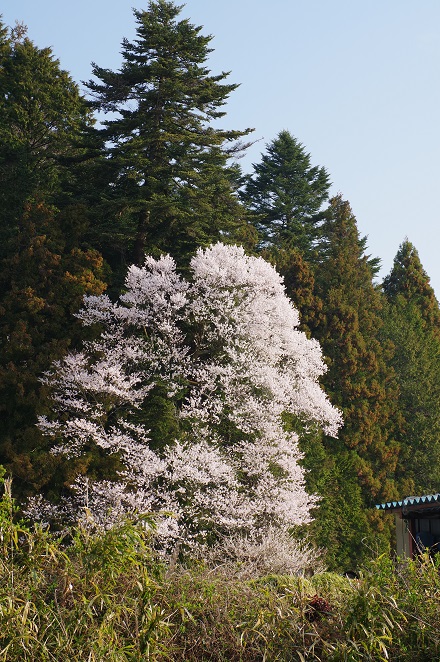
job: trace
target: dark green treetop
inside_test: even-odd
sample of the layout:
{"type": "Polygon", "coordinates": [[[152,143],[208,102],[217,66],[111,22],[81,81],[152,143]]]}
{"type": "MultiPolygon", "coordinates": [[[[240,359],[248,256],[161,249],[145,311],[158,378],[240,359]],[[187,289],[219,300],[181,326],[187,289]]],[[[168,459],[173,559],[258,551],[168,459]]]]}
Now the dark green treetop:
{"type": "Polygon", "coordinates": [[[417,250],[409,240],[405,239],[400,246],[395,258],[391,272],[383,281],[383,289],[387,298],[391,302],[400,294],[407,302],[411,302],[419,308],[424,320],[440,338],[440,308],[428,276],[421,263],[417,250]]]}
{"type": "Polygon", "coordinates": [[[254,172],[247,180],[243,195],[243,200],[253,213],[253,221],[259,233],[260,242],[263,247],[275,246],[280,247],[296,247],[305,255],[310,255],[319,236],[320,211],[323,204],[328,198],[330,183],[329,176],[325,168],[311,165],[311,158],[302,144],[287,131],[280,132],[275,140],[267,146],[267,153],[262,155],[261,163],[254,165],[254,172]]]}
{"type": "Polygon", "coordinates": [[[42,199],[47,203],[54,203],[57,193],[71,176],[64,162],[68,157],[79,152],[77,144],[80,135],[91,122],[90,112],[76,85],[67,72],[63,71],[49,48],[39,49],[26,35],[26,30],[22,25],[10,31],[0,24],[0,230],[0,257],[13,249],[9,242],[16,238],[19,230],[18,224],[28,201],[42,199]]]}
{"type": "Polygon", "coordinates": [[[390,274],[384,279],[383,287],[388,303],[384,313],[384,336],[392,341],[396,347],[392,362],[398,381],[400,423],[398,427],[398,437],[401,448],[401,454],[397,468],[397,478],[400,484],[401,496],[440,491],[440,309],[428,276],[422,265],[416,249],[406,238],[399,248],[390,274]]]}
{"type": "Polygon", "coordinates": [[[178,18],[182,8],[166,0],[150,0],[147,11],[134,11],[137,24],[137,38],[131,43],[125,38],[122,43],[123,64],[118,72],[93,65],[95,79],[87,83],[92,97],[92,107],[111,116],[103,121],[100,133],[106,160],[104,165],[108,178],[107,200],[109,213],[123,229],[122,233],[131,246],[129,258],[140,264],[145,252],[166,251],[178,258],[191,254],[197,247],[219,239],[227,240],[236,228],[243,225],[243,213],[236,197],[237,179],[236,169],[228,167],[228,159],[240,148],[239,139],[251,131],[222,130],[217,123],[225,113],[223,107],[228,97],[237,85],[224,82],[229,74],[212,75],[206,65],[211,37],[200,34],[201,28],[178,18]]]}

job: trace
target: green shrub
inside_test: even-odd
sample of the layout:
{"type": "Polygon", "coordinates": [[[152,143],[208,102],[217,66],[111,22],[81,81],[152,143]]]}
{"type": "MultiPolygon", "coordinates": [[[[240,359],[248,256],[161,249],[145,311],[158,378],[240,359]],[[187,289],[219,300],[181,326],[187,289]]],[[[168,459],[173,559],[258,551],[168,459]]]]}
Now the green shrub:
{"type": "Polygon", "coordinates": [[[430,662],[440,659],[440,576],[438,563],[428,556],[396,563],[384,555],[363,568],[359,578],[351,580],[333,573],[322,572],[310,577],[270,574],[245,580],[246,573],[234,571],[230,563],[215,568],[195,560],[187,568],[166,566],[152,551],[151,542],[153,524],[150,520],[124,523],[108,531],[94,531],[93,526],[73,528],[64,538],[40,527],[27,527],[19,518],[10,493],[10,483],[6,482],[6,488],[0,503],[0,662],[84,662],[242,662],[281,661],[356,662],[390,660],[394,662],[430,662]]]}

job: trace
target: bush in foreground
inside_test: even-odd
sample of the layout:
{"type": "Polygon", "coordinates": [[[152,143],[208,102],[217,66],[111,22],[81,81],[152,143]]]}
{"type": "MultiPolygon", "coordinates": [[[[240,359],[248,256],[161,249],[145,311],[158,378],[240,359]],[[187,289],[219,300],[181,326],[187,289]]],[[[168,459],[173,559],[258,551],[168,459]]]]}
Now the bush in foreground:
{"type": "Polygon", "coordinates": [[[387,557],[380,557],[355,580],[324,572],[311,576],[271,574],[259,575],[253,567],[253,579],[246,579],[229,564],[213,565],[194,561],[188,568],[167,566],[155,558],[151,550],[152,522],[126,523],[104,532],[93,532],[90,527],[72,528],[64,540],[41,528],[28,529],[21,523],[14,522],[14,505],[7,491],[0,504],[0,660],[6,662],[46,661],[97,662],[171,661],[176,662],[249,662],[299,660],[335,661],[392,660],[396,662],[429,662],[440,659],[440,586],[439,569],[429,557],[395,566],[387,557]]]}

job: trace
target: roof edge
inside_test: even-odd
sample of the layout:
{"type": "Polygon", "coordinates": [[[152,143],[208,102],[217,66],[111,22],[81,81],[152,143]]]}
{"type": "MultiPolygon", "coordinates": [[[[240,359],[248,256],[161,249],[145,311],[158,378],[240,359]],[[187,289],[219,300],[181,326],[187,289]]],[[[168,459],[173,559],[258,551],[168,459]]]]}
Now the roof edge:
{"type": "Polygon", "coordinates": [[[434,503],[440,503],[440,493],[435,493],[437,494],[432,494],[420,496],[419,497],[415,496],[407,497],[400,501],[393,501],[380,504],[376,504],[376,509],[381,510],[392,510],[414,506],[424,505],[434,503]]]}

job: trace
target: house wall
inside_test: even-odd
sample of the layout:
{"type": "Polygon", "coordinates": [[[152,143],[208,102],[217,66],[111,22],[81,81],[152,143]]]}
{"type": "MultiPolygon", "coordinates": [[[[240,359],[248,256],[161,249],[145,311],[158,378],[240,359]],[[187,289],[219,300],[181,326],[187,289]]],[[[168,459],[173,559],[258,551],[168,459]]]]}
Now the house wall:
{"type": "Polygon", "coordinates": [[[417,531],[424,531],[429,532],[432,534],[436,541],[440,540],[440,520],[438,516],[434,518],[425,518],[417,520],[418,525],[417,531]]]}
{"type": "Polygon", "coordinates": [[[412,518],[407,520],[403,519],[401,513],[395,513],[396,535],[396,549],[398,557],[412,557],[419,552],[416,542],[417,534],[424,532],[428,533],[433,540],[428,544],[436,543],[440,543],[440,519],[439,515],[429,517],[412,518]]]}
{"type": "Polygon", "coordinates": [[[396,544],[397,556],[402,557],[410,557],[412,553],[411,535],[406,521],[401,518],[400,514],[395,514],[396,532],[396,544]]]}

